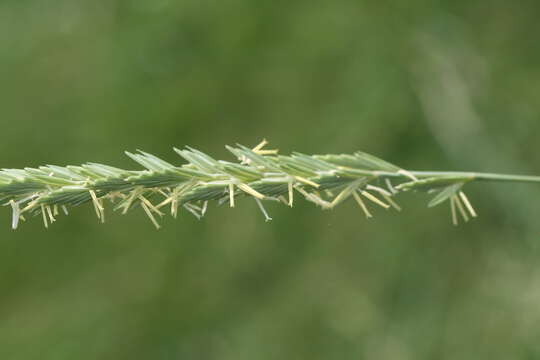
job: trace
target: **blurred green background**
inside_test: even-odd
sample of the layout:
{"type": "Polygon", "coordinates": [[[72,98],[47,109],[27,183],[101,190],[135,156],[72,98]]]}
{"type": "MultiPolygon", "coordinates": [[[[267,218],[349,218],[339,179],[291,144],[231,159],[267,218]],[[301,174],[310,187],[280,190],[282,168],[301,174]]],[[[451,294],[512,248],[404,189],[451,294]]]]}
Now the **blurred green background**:
{"type": "MultiPolygon", "coordinates": [[[[172,162],[182,163],[171,147],[194,146],[217,158],[233,160],[224,144],[256,145],[264,136],[282,152],[345,153],[362,150],[414,170],[469,170],[539,174],[540,90],[539,1],[385,1],[27,0],[1,0],[0,5],[0,168],[74,164],[92,161],[133,169],[139,168],[122,153],[140,148],[172,162]]],[[[13,232],[9,207],[1,207],[0,248],[0,359],[540,359],[540,186],[471,184],[467,192],[480,214],[479,220],[456,228],[451,225],[448,207],[426,209],[427,196],[413,194],[402,196],[403,214],[375,209],[375,218],[367,221],[352,200],[326,213],[300,200],[293,209],[269,203],[272,222],[266,224],[253,201],[239,201],[236,208],[210,206],[208,216],[200,221],[184,213],[178,220],[167,218],[158,232],[139,209],[126,216],[109,213],[106,225],[99,224],[90,205],[79,207],[45,231],[40,219],[32,219],[13,232]]]]}

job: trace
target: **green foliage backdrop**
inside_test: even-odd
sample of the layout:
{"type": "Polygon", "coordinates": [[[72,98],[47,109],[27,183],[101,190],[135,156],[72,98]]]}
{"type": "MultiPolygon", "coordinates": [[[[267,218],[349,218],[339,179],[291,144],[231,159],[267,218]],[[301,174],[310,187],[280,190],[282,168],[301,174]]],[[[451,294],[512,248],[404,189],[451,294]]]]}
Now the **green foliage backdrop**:
{"type": "MultiPolygon", "coordinates": [[[[283,152],[346,153],[363,150],[410,169],[468,170],[540,174],[538,138],[540,131],[540,51],[537,1],[316,1],[27,0],[0,1],[0,168],[95,162],[137,169],[121,152],[142,149],[173,163],[183,161],[169,149],[189,144],[224,160],[229,156],[224,144],[256,145],[264,136],[283,152]]],[[[530,359],[540,357],[540,223],[540,188],[533,185],[472,185],[467,190],[481,217],[456,229],[451,224],[448,208],[426,209],[426,198],[405,195],[403,214],[379,210],[368,221],[352,201],[325,213],[301,200],[292,208],[268,205],[273,221],[266,224],[253,201],[238,201],[236,208],[210,206],[208,214],[201,222],[184,212],[177,220],[168,217],[157,232],[141,210],[127,216],[108,214],[107,224],[99,224],[90,206],[80,207],[45,231],[41,222],[33,219],[13,233],[9,207],[0,207],[0,357],[7,359],[243,359],[530,359]]]]}

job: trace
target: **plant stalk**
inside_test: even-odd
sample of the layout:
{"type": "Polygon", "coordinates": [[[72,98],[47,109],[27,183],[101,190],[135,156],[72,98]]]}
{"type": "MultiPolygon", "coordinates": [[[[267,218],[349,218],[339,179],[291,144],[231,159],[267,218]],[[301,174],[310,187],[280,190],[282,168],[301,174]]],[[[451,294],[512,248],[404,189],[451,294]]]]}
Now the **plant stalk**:
{"type": "Polygon", "coordinates": [[[483,181],[506,182],[517,182],[540,183],[540,176],[517,175],[503,174],[493,173],[471,172],[463,172],[441,171],[409,171],[409,173],[420,179],[422,178],[439,177],[460,177],[469,178],[472,180],[483,181]]]}

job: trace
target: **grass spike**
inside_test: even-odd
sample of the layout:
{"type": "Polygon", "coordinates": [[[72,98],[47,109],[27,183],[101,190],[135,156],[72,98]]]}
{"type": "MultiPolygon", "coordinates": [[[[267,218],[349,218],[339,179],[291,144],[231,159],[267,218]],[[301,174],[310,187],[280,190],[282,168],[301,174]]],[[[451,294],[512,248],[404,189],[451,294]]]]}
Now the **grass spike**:
{"type": "Polygon", "coordinates": [[[265,140],[251,148],[240,145],[225,147],[237,158],[238,162],[217,160],[194,148],[174,149],[186,162],[178,165],[142,151],[125,153],[143,168],[138,170],[126,170],[92,162],[77,166],[48,165],[35,168],[11,169],[0,169],[0,200],[11,206],[12,218],[11,227],[16,229],[27,214],[42,216],[45,228],[57,220],[60,209],[68,216],[68,208],[91,202],[100,221],[105,222],[105,203],[112,203],[114,210],[120,210],[123,215],[140,206],[154,225],[159,228],[155,215],[164,216],[161,208],[170,205],[170,214],[176,218],[180,205],[199,219],[206,213],[209,201],[228,202],[232,208],[238,198],[253,197],[268,222],[270,218],[263,205],[263,201],[277,201],[293,207],[294,190],[298,191],[306,200],[326,209],[331,209],[353,196],[367,218],[373,217],[363,199],[368,200],[386,209],[392,207],[399,211],[401,207],[393,200],[405,191],[437,193],[429,203],[429,208],[448,201],[451,209],[452,223],[457,225],[460,217],[466,222],[478,215],[462,188],[470,183],[482,181],[522,183],[540,183],[540,176],[531,176],[468,172],[422,171],[406,170],[372,155],[360,152],[349,155],[308,155],[296,152],[291,155],[278,155],[278,151],[265,149],[269,142],[265,140]]]}

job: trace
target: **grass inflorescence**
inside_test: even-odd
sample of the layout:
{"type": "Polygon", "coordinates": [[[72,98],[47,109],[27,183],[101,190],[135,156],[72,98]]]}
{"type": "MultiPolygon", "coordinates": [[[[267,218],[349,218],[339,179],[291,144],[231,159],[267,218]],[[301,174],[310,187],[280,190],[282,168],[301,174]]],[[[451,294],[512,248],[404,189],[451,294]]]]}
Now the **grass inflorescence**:
{"type": "Polygon", "coordinates": [[[61,213],[68,214],[69,208],[86,203],[92,203],[98,220],[105,222],[105,210],[108,205],[124,214],[135,208],[141,208],[156,227],[160,227],[158,219],[168,212],[175,218],[181,210],[191,213],[199,219],[205,215],[209,200],[234,207],[238,198],[252,197],[267,221],[271,219],[263,205],[264,201],[280,202],[288,206],[293,206],[295,194],[299,194],[307,200],[324,209],[331,209],[349,198],[353,198],[367,218],[372,217],[369,207],[375,205],[387,209],[401,210],[394,197],[404,191],[422,191],[436,193],[429,204],[430,208],[445,202],[450,204],[452,222],[457,225],[460,219],[466,221],[478,215],[462,189],[466,183],[477,180],[540,182],[540,177],[463,172],[436,172],[408,171],[374,156],[361,152],[348,155],[308,155],[296,153],[286,156],[279,154],[277,150],[265,149],[265,140],[252,149],[241,145],[225,147],[239,160],[235,162],[217,160],[202,152],[192,148],[174,149],[187,163],[177,166],[146,152],[125,153],[145,169],[127,170],[96,163],[62,167],[53,165],[21,169],[4,169],[0,171],[0,199],[12,208],[12,228],[16,229],[20,221],[30,216],[41,216],[46,227],[55,221],[61,213]]]}

